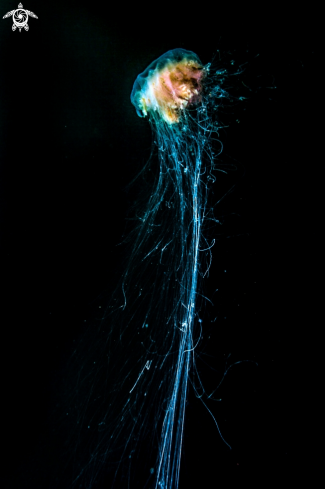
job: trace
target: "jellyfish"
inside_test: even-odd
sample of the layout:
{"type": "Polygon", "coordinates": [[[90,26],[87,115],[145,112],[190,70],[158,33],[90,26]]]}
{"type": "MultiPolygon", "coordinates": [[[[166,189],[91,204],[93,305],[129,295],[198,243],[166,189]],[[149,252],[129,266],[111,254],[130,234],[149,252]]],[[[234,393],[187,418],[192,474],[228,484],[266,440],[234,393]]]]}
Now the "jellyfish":
{"type": "MultiPolygon", "coordinates": [[[[213,243],[207,244],[202,234],[202,227],[207,211],[208,182],[215,179],[212,175],[214,158],[212,136],[217,127],[211,113],[216,107],[216,100],[227,96],[226,92],[213,80],[209,79],[210,64],[204,67],[196,53],[179,48],[167,52],[149,65],[146,70],[137,77],[131,95],[131,101],[140,117],[148,117],[154,136],[154,142],[157,147],[159,168],[155,190],[152,192],[151,201],[143,218],[148,226],[158,226],[166,206],[172,209],[173,216],[167,222],[173,222],[173,234],[160,237],[159,243],[147,254],[146,259],[153,253],[160,254],[160,263],[169,253],[168,279],[164,286],[169,288],[173,282],[173,289],[169,290],[172,306],[166,316],[166,329],[172,332],[173,365],[170,372],[170,382],[160,436],[156,467],[156,487],[167,488],[176,488],[178,484],[189,370],[195,347],[193,339],[195,326],[200,325],[202,321],[197,313],[198,279],[206,274],[201,268],[200,253],[211,249],[213,243]]],[[[167,356],[162,356],[161,363],[165,362],[167,356]]],[[[160,361],[152,356],[151,362],[160,361]]]]}
{"type": "Polygon", "coordinates": [[[102,310],[95,327],[86,332],[72,356],[70,382],[63,398],[62,417],[69,426],[71,437],[65,440],[66,451],[64,456],[72,486],[92,488],[100,478],[110,477],[107,487],[177,489],[179,483],[186,402],[189,385],[189,374],[195,365],[195,351],[202,335],[203,322],[200,312],[202,303],[206,300],[202,293],[202,280],[208,275],[214,241],[206,239],[203,227],[204,221],[213,220],[213,212],[208,207],[208,191],[215,179],[217,156],[223,150],[218,135],[218,109],[229,96],[223,85],[226,75],[224,70],[212,70],[210,64],[204,65],[195,53],[179,48],[167,52],[151,63],[135,80],[130,98],[138,116],[147,118],[152,130],[152,151],[147,163],[138,175],[145,198],[136,202],[131,220],[132,228],[123,241],[128,248],[125,266],[119,282],[102,310]]]}

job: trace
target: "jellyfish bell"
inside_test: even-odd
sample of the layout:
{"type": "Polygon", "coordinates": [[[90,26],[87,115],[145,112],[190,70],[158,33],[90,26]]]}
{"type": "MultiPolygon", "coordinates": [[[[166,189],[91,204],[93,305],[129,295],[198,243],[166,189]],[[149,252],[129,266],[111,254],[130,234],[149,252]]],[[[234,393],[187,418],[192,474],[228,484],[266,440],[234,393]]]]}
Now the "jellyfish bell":
{"type": "Polygon", "coordinates": [[[192,52],[181,48],[178,48],[167,52],[150,64],[145,71],[138,76],[134,84],[131,96],[131,101],[136,109],[138,116],[143,117],[150,115],[154,117],[156,115],[169,124],[173,124],[179,122],[185,108],[199,102],[201,98],[202,83],[205,73],[202,63],[196,54],[192,52]]]}

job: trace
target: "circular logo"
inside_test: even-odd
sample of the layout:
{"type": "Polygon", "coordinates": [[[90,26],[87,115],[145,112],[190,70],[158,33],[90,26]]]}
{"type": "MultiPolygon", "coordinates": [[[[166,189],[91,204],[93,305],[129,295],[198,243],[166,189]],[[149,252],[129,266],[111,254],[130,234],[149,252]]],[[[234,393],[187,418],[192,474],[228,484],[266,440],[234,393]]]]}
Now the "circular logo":
{"type": "Polygon", "coordinates": [[[13,21],[16,27],[20,28],[18,29],[24,28],[28,21],[28,16],[27,12],[23,9],[18,9],[14,12],[13,17],[13,21]]]}

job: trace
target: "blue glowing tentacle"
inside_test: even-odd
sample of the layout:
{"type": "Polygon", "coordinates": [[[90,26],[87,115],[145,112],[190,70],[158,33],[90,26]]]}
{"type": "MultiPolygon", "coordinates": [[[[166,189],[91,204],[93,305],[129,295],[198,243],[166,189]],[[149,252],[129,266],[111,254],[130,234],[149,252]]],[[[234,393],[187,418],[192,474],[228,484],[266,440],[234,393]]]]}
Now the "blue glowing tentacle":
{"type": "MultiPolygon", "coordinates": [[[[184,425],[185,409],[188,381],[188,376],[190,365],[190,355],[193,348],[193,326],[195,303],[197,288],[198,256],[202,216],[200,211],[201,207],[198,202],[199,189],[198,188],[201,164],[201,151],[199,151],[196,160],[196,166],[193,177],[192,216],[192,246],[193,260],[192,267],[188,267],[188,263],[185,263],[185,279],[187,273],[191,281],[190,293],[185,308],[187,312],[183,318],[182,325],[186,325],[179,347],[176,371],[173,386],[173,390],[163,424],[161,437],[162,441],[160,446],[159,463],[157,473],[156,488],[170,489],[178,486],[184,425]]],[[[182,207],[184,197],[180,186],[180,202],[182,207]]]]}

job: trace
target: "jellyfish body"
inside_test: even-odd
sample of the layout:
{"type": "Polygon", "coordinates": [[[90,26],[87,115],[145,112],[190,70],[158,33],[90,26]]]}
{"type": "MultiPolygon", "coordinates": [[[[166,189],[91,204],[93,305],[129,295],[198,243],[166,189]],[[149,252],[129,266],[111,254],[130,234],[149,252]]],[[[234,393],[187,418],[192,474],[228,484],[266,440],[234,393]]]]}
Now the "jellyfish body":
{"type": "Polygon", "coordinates": [[[193,52],[180,48],[169,51],[150,64],[146,70],[138,76],[134,84],[131,96],[131,100],[136,109],[137,113],[141,118],[149,113],[157,112],[159,117],[163,118],[166,122],[171,123],[179,122],[180,113],[189,105],[194,104],[200,99],[201,85],[204,74],[202,65],[197,55],[193,52]]]}

